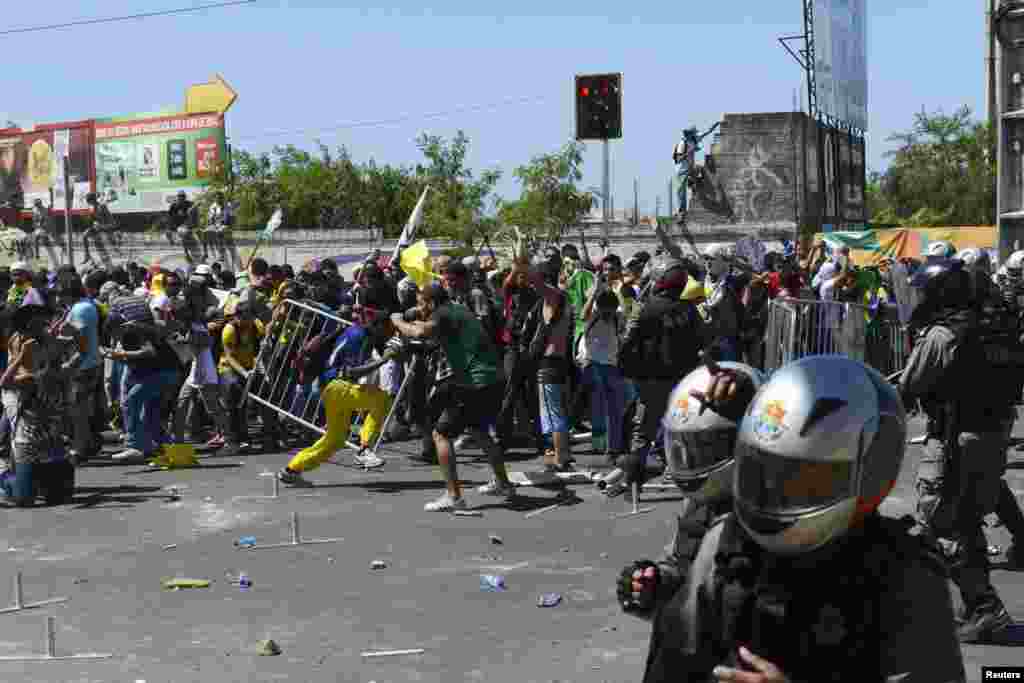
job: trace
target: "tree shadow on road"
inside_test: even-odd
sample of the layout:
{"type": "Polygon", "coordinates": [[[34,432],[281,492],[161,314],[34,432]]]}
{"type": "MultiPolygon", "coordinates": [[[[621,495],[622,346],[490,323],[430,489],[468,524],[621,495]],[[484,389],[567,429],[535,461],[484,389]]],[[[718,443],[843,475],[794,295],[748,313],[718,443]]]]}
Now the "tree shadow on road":
{"type": "Polygon", "coordinates": [[[157,486],[143,486],[121,485],[110,487],[98,487],[92,486],[76,487],[75,495],[69,504],[74,506],[74,510],[93,509],[98,507],[109,508],[120,508],[131,507],[135,505],[156,500],[167,502],[173,502],[179,500],[178,496],[164,492],[162,488],[157,486]]]}
{"type": "Polygon", "coordinates": [[[585,501],[572,491],[567,489],[562,490],[555,497],[546,497],[523,495],[521,487],[514,498],[510,500],[495,500],[494,502],[473,506],[473,510],[484,511],[494,509],[503,509],[523,513],[527,513],[557,504],[561,507],[573,507],[585,501]]]}
{"type": "MultiPolygon", "coordinates": [[[[334,484],[319,484],[315,486],[316,490],[322,489],[347,488],[359,488],[378,493],[400,493],[404,491],[429,490],[442,490],[446,488],[446,483],[440,480],[420,481],[382,481],[350,482],[334,484]]],[[[463,487],[471,487],[479,485],[484,482],[467,481],[461,481],[463,487]]]]}

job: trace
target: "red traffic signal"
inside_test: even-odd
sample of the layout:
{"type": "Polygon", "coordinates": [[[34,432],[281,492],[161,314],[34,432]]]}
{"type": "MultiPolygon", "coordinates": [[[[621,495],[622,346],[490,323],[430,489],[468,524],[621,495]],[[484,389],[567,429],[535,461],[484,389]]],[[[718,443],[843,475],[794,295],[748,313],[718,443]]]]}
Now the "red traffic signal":
{"type": "Polygon", "coordinates": [[[587,87],[582,87],[580,93],[582,97],[589,97],[590,93],[590,89],[587,87]]]}

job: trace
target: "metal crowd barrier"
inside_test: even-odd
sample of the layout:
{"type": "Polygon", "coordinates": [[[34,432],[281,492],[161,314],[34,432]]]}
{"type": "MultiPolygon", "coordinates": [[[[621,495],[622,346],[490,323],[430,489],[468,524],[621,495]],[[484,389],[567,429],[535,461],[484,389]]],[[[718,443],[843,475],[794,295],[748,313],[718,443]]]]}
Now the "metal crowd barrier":
{"type": "Polygon", "coordinates": [[[776,299],[769,302],[765,342],[764,371],[771,372],[791,362],[807,356],[841,354],[864,362],[888,376],[902,369],[909,355],[908,339],[893,308],[884,306],[874,311],[863,305],[841,302],[791,299],[776,299]]]}
{"type": "MultiPolygon", "coordinates": [[[[268,327],[256,361],[256,369],[247,379],[246,398],[272,410],[279,415],[321,435],[326,432],[321,391],[313,391],[316,377],[302,385],[292,364],[303,348],[318,334],[330,334],[338,330],[339,326],[352,326],[351,322],[304,303],[287,299],[275,309],[275,319],[268,327]]],[[[408,382],[408,374],[382,427],[374,451],[378,450],[408,382]]]]}

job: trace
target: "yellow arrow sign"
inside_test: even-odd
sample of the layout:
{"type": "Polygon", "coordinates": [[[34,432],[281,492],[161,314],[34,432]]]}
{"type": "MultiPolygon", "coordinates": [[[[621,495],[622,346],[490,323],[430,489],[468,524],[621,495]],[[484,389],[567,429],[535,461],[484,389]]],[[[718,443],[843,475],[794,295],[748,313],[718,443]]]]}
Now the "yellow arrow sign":
{"type": "Polygon", "coordinates": [[[191,86],[186,92],[185,112],[189,114],[215,112],[223,115],[234,103],[239,98],[237,94],[220,75],[216,75],[212,82],[191,86]]]}

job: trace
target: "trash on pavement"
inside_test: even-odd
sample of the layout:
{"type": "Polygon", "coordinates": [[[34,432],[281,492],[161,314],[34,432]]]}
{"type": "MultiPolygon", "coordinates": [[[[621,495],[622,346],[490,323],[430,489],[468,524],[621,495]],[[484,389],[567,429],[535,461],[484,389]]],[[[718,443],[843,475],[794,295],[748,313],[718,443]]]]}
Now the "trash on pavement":
{"type": "Polygon", "coordinates": [[[503,545],[503,539],[499,536],[495,534],[489,534],[489,539],[491,544],[498,545],[503,545]]]}
{"type": "Polygon", "coordinates": [[[482,575],[480,578],[480,584],[481,590],[492,592],[501,592],[506,590],[506,586],[504,577],[499,575],[482,575]]]}
{"type": "Polygon", "coordinates": [[[261,640],[257,645],[257,654],[261,656],[276,656],[281,654],[281,649],[275,641],[271,639],[261,640]]]}
{"type": "Polygon", "coordinates": [[[539,596],[537,603],[538,607],[547,608],[554,607],[561,603],[562,599],[561,595],[557,593],[547,593],[539,596]]]}
{"type": "Polygon", "coordinates": [[[452,513],[454,516],[467,517],[483,517],[483,512],[476,510],[457,510],[452,513]]]}
{"type": "Polygon", "coordinates": [[[404,650],[378,651],[368,651],[361,653],[362,657],[366,658],[385,657],[389,656],[410,655],[422,654],[426,651],[423,649],[408,649],[404,650]]]}
{"type": "Polygon", "coordinates": [[[378,559],[371,562],[371,569],[376,570],[386,569],[388,565],[386,561],[378,559]]]}
{"type": "Polygon", "coordinates": [[[211,585],[211,581],[206,579],[180,578],[173,578],[163,580],[163,587],[166,589],[175,590],[199,588],[207,588],[211,585]]]}
{"type": "Polygon", "coordinates": [[[173,550],[177,548],[177,544],[169,544],[164,546],[161,548],[165,551],[173,550]]]}
{"type": "Polygon", "coordinates": [[[255,536],[245,536],[236,540],[234,544],[236,547],[247,548],[255,546],[257,544],[257,540],[255,536]]]}

